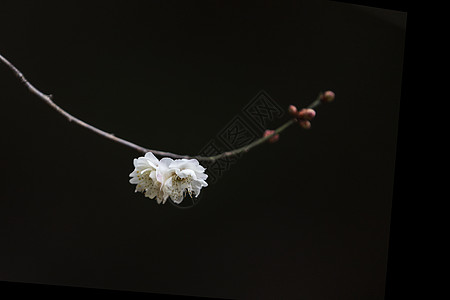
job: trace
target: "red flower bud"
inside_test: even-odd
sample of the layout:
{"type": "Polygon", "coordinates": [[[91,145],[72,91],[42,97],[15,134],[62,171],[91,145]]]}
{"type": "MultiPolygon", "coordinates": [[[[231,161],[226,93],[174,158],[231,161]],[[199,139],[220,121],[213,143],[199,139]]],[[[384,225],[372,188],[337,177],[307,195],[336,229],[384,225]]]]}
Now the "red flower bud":
{"type": "MultiPolygon", "coordinates": [[[[275,134],[273,137],[269,138],[268,142],[269,141],[271,143],[277,142],[279,139],[279,134],[275,134]]],[[[272,130],[268,130],[268,129],[264,132],[263,137],[266,137],[271,135],[276,131],[272,130]]]]}
{"type": "Polygon", "coordinates": [[[297,115],[297,118],[300,119],[311,120],[315,117],[316,113],[313,109],[307,108],[306,109],[302,109],[297,115]]]}
{"type": "Polygon", "coordinates": [[[295,116],[297,115],[297,107],[293,106],[295,105],[291,105],[288,107],[288,111],[290,115],[295,116]]]}
{"type": "Polygon", "coordinates": [[[306,129],[310,129],[311,127],[311,122],[307,120],[299,120],[299,123],[302,128],[306,129]]]}
{"type": "Polygon", "coordinates": [[[331,91],[327,91],[322,95],[321,100],[323,102],[332,102],[335,98],[335,93],[331,91]]]}

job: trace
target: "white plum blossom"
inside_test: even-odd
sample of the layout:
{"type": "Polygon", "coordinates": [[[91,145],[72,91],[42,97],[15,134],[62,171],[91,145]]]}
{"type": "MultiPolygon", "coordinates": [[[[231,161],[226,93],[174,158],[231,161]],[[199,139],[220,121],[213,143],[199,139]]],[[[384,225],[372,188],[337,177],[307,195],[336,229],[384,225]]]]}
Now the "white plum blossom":
{"type": "Polygon", "coordinates": [[[178,204],[182,202],[187,193],[191,196],[198,197],[202,187],[209,186],[206,182],[208,175],[204,173],[206,169],[200,165],[196,159],[178,159],[174,160],[170,158],[163,158],[159,161],[150,151],[143,156],[133,160],[135,169],[130,175],[130,183],[137,184],[135,192],[142,192],[151,199],[156,198],[158,204],[164,204],[169,197],[174,203],[178,204]]]}
{"type": "Polygon", "coordinates": [[[161,189],[161,185],[156,179],[156,171],[159,165],[159,160],[151,152],[147,152],[144,157],[140,157],[133,160],[133,162],[135,169],[129,176],[132,177],[129,182],[133,184],[137,184],[135,192],[144,192],[146,197],[148,197],[152,199],[156,197],[158,204],[165,201],[163,193],[161,189]]]}
{"type": "Polygon", "coordinates": [[[169,196],[174,203],[178,204],[182,202],[186,192],[191,196],[198,196],[202,187],[206,187],[208,185],[205,180],[209,177],[205,174],[204,175],[205,168],[201,166],[196,159],[181,159],[173,160],[170,158],[163,158],[160,162],[159,166],[156,172],[157,181],[161,183],[163,192],[166,197],[169,196]]]}

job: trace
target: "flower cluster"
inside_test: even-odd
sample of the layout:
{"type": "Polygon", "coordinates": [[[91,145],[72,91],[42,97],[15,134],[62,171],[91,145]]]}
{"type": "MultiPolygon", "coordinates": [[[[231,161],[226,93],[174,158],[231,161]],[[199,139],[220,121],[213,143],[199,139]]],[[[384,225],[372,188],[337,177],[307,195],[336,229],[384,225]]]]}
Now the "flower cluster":
{"type": "Polygon", "coordinates": [[[208,175],[204,173],[206,169],[200,165],[196,159],[180,159],[174,160],[170,158],[163,158],[159,161],[151,152],[147,152],[144,157],[139,157],[133,161],[135,169],[130,175],[130,183],[137,185],[134,192],[142,192],[151,199],[156,198],[158,204],[164,204],[169,197],[174,203],[178,204],[182,202],[187,193],[191,196],[199,197],[201,188],[209,185],[206,182],[208,175]]]}
{"type": "Polygon", "coordinates": [[[302,109],[299,112],[297,109],[294,105],[290,105],[288,109],[288,111],[292,116],[296,118],[301,127],[305,129],[310,129],[311,125],[310,121],[314,118],[316,114],[315,110],[314,110],[310,108],[306,108],[302,109]]]}
{"type": "MultiPolygon", "coordinates": [[[[310,129],[311,127],[311,120],[316,116],[316,112],[314,109],[310,108],[304,108],[300,110],[298,110],[296,106],[292,105],[291,104],[288,108],[288,110],[289,114],[295,118],[298,122],[301,127],[305,129],[310,129]]],[[[334,101],[335,97],[335,93],[331,91],[326,91],[325,93],[321,93],[318,100],[323,103],[326,103],[334,101]]]]}

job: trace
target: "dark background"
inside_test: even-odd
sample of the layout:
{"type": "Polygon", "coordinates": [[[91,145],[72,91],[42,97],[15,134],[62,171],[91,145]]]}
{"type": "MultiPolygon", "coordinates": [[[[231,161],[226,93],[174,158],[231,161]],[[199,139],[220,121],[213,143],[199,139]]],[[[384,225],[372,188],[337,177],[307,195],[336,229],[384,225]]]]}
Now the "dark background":
{"type": "MultiPolygon", "coordinates": [[[[134,186],[128,183],[128,174],[133,170],[132,159],[140,155],[133,150],[107,140],[69,122],[27,91],[5,66],[0,66],[2,149],[2,177],[0,193],[0,280],[172,294],[246,299],[283,298],[320,299],[379,299],[384,297],[406,24],[406,13],[326,1],[260,2],[216,1],[188,1],[110,2],[93,4],[20,2],[2,9],[0,53],[21,70],[29,81],[45,93],[53,94],[56,103],[80,119],[141,145],[166,151],[195,154],[229,122],[260,90],[264,90],[283,107],[308,105],[319,91],[330,89],[336,92],[336,101],[319,109],[310,131],[291,128],[283,134],[277,144],[261,146],[242,158],[215,184],[203,189],[200,203],[193,209],[180,210],[168,204],[161,205],[134,192],[134,186]]],[[[286,120],[279,119],[272,128],[286,120]]]]}

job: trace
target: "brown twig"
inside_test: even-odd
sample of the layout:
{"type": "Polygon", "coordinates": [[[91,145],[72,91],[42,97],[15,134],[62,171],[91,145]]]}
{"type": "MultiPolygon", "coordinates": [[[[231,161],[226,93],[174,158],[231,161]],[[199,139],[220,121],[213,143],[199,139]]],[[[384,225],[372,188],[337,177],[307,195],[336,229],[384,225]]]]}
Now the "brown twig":
{"type": "MultiPolygon", "coordinates": [[[[143,147],[133,143],[97,128],[73,116],[61,108],[52,101],[52,95],[46,95],[33,86],[14,65],[1,55],[0,54],[0,59],[6,66],[10,68],[13,72],[26,87],[30,92],[38,97],[59,113],[68,119],[69,122],[73,122],[96,133],[101,136],[134,149],[142,153],[152,152],[153,154],[161,156],[174,158],[178,159],[183,158],[190,159],[194,158],[200,161],[214,161],[221,158],[237,155],[244,152],[247,152],[253,148],[265,142],[275,135],[280,133],[293,124],[297,122],[296,118],[291,119],[287,122],[276,129],[273,134],[261,138],[247,145],[240,148],[213,156],[200,156],[180,155],[169,152],[150,149],[143,147]]],[[[307,107],[310,108],[315,108],[322,102],[321,100],[322,94],[320,94],[316,100],[307,107]]]]}

